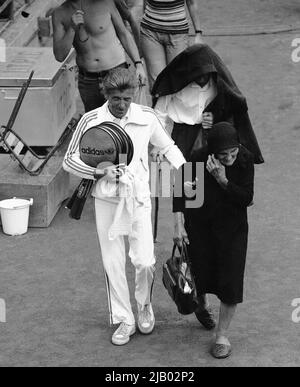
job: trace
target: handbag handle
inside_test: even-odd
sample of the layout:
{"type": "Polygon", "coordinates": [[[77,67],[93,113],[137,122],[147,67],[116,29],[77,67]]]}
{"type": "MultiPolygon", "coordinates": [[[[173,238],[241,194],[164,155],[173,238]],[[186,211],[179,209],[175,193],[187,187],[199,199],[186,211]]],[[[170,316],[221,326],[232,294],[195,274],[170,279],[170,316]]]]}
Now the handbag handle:
{"type": "Polygon", "coordinates": [[[182,245],[182,247],[178,246],[176,243],[174,243],[172,255],[172,258],[174,261],[176,249],[177,247],[180,254],[180,257],[181,263],[184,262],[188,262],[188,258],[187,247],[186,243],[183,240],[182,245]]]}
{"type": "Polygon", "coordinates": [[[184,294],[186,293],[185,288],[186,284],[188,284],[190,288],[194,291],[195,291],[195,289],[192,282],[190,265],[190,261],[188,256],[187,245],[184,241],[181,248],[180,246],[178,246],[175,242],[173,249],[172,259],[175,266],[178,267],[179,273],[178,272],[177,284],[182,293],[184,294]],[[175,258],[176,247],[177,247],[180,253],[179,262],[174,261],[176,257],[175,258]],[[186,265],[185,269],[183,266],[184,262],[186,265]]]}

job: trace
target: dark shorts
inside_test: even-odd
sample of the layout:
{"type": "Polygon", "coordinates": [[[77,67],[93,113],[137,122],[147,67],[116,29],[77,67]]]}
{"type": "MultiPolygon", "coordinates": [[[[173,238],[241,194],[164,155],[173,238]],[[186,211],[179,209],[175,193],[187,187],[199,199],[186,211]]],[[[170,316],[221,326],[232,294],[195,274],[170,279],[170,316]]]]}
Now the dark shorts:
{"type": "MultiPolygon", "coordinates": [[[[111,70],[108,70],[96,73],[88,72],[81,68],[79,68],[78,87],[81,98],[85,108],[85,113],[100,107],[107,101],[103,93],[103,81],[105,77],[109,72],[111,70]]],[[[128,68],[127,62],[115,67],[116,68],[121,67],[128,68]]]]}

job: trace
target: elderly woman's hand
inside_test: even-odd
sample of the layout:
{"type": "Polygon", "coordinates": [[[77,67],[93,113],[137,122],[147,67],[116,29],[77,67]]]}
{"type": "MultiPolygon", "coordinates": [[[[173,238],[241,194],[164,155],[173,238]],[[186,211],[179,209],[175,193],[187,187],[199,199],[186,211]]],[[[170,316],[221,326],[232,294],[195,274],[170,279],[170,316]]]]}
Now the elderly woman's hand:
{"type": "Polygon", "coordinates": [[[216,159],[214,155],[210,155],[208,158],[207,165],[206,167],[208,171],[216,180],[219,184],[224,185],[226,186],[228,182],[226,175],[226,170],[224,166],[225,165],[222,165],[220,161],[216,159]]]}
{"type": "Polygon", "coordinates": [[[184,214],[180,212],[178,212],[174,214],[174,235],[173,237],[174,243],[180,247],[182,246],[182,242],[184,242],[189,245],[189,241],[188,237],[184,224],[184,214]]]}

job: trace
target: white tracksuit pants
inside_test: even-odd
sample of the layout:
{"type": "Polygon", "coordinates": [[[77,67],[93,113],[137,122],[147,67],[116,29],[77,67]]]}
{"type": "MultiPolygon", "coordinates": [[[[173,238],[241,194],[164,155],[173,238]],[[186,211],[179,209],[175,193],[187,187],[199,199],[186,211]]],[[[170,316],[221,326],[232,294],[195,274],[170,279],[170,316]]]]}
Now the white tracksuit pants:
{"type": "MultiPolygon", "coordinates": [[[[108,231],[113,222],[117,204],[99,199],[95,199],[96,222],[106,279],[110,317],[110,323],[113,324],[124,322],[131,325],[135,323],[135,319],[132,310],[128,285],[126,275],[126,259],[125,242],[123,236],[118,237],[112,241],[108,237],[108,231]]],[[[149,198],[149,203],[136,209],[133,222],[132,233],[128,236],[130,248],[129,253],[130,259],[136,270],[135,299],[143,307],[151,302],[151,296],[154,278],[155,264],[154,248],[151,215],[151,202],[149,198]]]]}

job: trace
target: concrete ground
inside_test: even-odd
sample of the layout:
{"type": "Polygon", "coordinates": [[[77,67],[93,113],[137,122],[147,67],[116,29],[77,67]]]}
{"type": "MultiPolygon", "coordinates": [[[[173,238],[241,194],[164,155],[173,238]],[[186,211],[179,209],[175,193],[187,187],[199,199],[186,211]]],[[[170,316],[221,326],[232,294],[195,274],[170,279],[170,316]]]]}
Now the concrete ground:
{"type": "MultiPolygon", "coordinates": [[[[252,121],[266,160],[265,164],[256,168],[256,183],[255,206],[249,210],[250,235],[245,283],[245,301],[239,308],[230,330],[233,354],[229,359],[222,361],[213,360],[209,354],[212,335],[203,329],[193,316],[184,317],[178,314],[161,283],[162,264],[170,255],[172,244],[172,218],[169,201],[161,201],[159,242],[156,246],[157,262],[157,278],[154,293],[154,305],[157,321],[156,329],[151,336],[135,335],[127,346],[118,348],[109,343],[113,331],[108,324],[106,293],[96,234],[92,202],[87,203],[81,222],[70,220],[65,209],[61,209],[48,229],[32,229],[25,236],[14,238],[0,234],[0,297],[6,301],[7,323],[0,323],[0,366],[87,366],[114,367],[197,366],[295,367],[300,365],[300,325],[292,321],[292,300],[300,297],[299,241],[300,237],[299,195],[300,179],[299,170],[300,158],[299,73],[300,65],[291,61],[292,41],[300,36],[300,31],[271,35],[224,37],[211,35],[205,39],[225,60],[241,89],[247,97],[252,121]]],[[[300,6],[297,0],[223,0],[212,0],[201,4],[202,29],[233,25],[259,27],[263,25],[288,25],[299,21],[300,6]]],[[[134,280],[134,273],[129,263],[128,276],[131,285],[134,280]]],[[[217,313],[218,301],[212,295],[213,310],[217,313]]],[[[76,182],[73,178],[70,193],[76,182]]]]}

